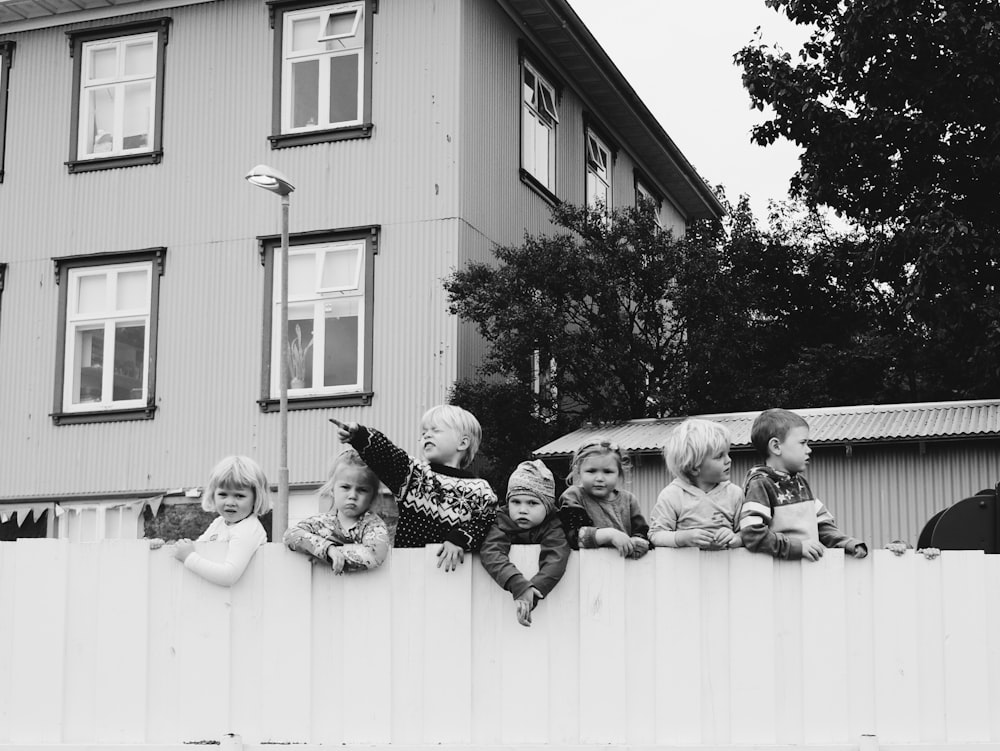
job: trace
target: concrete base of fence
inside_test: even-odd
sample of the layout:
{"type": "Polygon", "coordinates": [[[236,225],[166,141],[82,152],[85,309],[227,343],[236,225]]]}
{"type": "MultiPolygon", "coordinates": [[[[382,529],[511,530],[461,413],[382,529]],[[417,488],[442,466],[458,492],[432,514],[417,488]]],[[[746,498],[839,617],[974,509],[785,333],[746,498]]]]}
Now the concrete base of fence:
{"type": "MultiPolygon", "coordinates": [[[[957,749],[1000,749],[1000,556],[948,551],[936,560],[879,551],[859,562],[833,550],[817,563],[785,562],[747,553],[657,549],[639,561],[623,560],[612,550],[574,552],[562,583],[537,607],[531,629],[516,624],[512,598],[488,577],[474,556],[452,574],[436,568],[435,550],[394,550],[383,568],[341,577],[276,544],[260,549],[241,581],[229,589],[208,584],[183,568],[166,549],[150,552],[143,540],[74,544],[53,539],[0,543],[0,638],[9,648],[0,654],[0,746],[22,749],[193,749],[238,733],[245,749],[272,751],[278,746],[405,751],[450,747],[482,749],[724,749],[957,749]]],[[[515,547],[511,556],[528,576],[537,568],[537,547],[515,547]]],[[[220,558],[225,546],[199,543],[204,554],[220,558]]]]}

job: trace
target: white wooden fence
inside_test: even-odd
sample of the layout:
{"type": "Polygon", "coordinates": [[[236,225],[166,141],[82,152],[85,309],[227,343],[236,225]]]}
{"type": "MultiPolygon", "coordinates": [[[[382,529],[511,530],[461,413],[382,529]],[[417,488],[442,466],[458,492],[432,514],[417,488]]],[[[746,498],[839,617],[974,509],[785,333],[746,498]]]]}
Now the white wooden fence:
{"type": "MultiPolygon", "coordinates": [[[[185,749],[236,732],[249,747],[271,743],[406,748],[451,744],[460,747],[652,747],[799,746],[833,748],[923,745],[986,747],[1000,742],[1000,556],[947,551],[937,561],[879,551],[859,562],[832,550],[818,563],[783,562],[747,553],[657,549],[640,561],[622,560],[610,549],[573,554],[564,580],[536,610],[531,629],[517,625],[511,598],[470,558],[453,574],[435,568],[434,550],[393,550],[389,562],[375,572],[340,577],[275,544],[260,550],[241,581],[231,589],[210,585],[184,569],[166,550],[148,552],[145,541],[68,542],[64,540],[23,540],[0,547],[0,747],[97,749],[112,745],[185,749]]],[[[530,575],[537,547],[514,548],[515,558],[530,575]]],[[[198,545],[208,556],[222,556],[222,545],[198,545]]]]}

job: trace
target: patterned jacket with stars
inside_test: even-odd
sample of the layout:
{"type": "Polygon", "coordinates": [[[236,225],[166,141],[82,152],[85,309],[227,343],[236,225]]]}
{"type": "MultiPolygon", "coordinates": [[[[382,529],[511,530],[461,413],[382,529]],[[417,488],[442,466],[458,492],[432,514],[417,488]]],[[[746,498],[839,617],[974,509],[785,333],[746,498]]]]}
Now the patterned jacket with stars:
{"type": "Polygon", "coordinates": [[[448,541],[468,551],[475,551],[480,548],[487,531],[494,522],[498,504],[497,497],[487,481],[476,477],[467,471],[438,464],[414,460],[377,430],[360,425],[351,440],[351,445],[358,451],[362,458],[396,497],[399,505],[399,517],[394,542],[395,548],[410,548],[448,541]]]}

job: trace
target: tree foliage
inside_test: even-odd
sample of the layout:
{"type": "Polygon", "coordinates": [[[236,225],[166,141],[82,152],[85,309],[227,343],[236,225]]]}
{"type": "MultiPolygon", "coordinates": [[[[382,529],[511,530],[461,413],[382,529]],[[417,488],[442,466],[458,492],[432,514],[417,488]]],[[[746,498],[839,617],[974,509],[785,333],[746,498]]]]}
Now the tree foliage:
{"type": "Polygon", "coordinates": [[[1000,251],[1000,203],[997,199],[1000,165],[1000,3],[988,0],[765,0],[796,23],[813,26],[813,34],[795,56],[757,41],[736,54],[753,106],[774,111],[772,117],[754,130],[753,139],[764,146],[784,137],[803,147],[800,168],[792,182],[793,193],[812,206],[829,206],[858,223],[866,232],[867,272],[874,285],[890,290],[895,304],[890,313],[897,330],[908,337],[912,346],[900,353],[902,370],[913,369],[906,361],[917,354],[925,360],[919,389],[938,398],[966,398],[993,395],[1000,384],[1000,251]]]}

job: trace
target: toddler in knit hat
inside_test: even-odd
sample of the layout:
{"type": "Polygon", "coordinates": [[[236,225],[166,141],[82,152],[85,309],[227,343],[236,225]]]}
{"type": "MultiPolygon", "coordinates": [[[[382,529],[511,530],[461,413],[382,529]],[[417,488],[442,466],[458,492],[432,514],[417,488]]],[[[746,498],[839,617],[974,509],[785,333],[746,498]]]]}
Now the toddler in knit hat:
{"type": "Polygon", "coordinates": [[[540,460],[521,462],[508,480],[507,509],[498,511],[496,521],[487,534],[480,551],[480,561],[497,583],[512,594],[515,602],[517,620],[524,626],[531,626],[531,614],[538,602],[552,590],[564,574],[569,555],[569,547],[555,505],[555,486],[553,475],[540,460]],[[509,558],[511,544],[536,544],[540,546],[538,574],[528,580],[509,558]]]}

